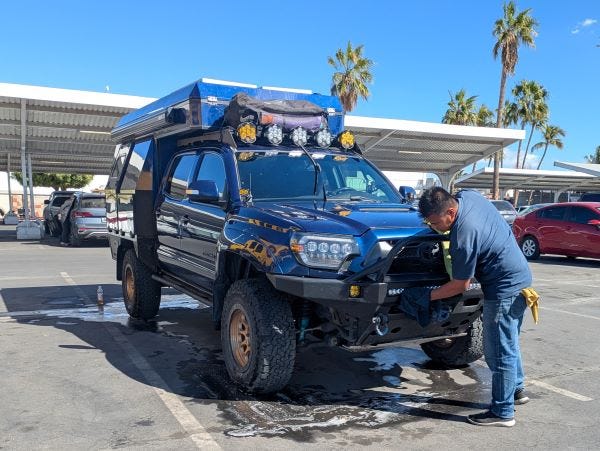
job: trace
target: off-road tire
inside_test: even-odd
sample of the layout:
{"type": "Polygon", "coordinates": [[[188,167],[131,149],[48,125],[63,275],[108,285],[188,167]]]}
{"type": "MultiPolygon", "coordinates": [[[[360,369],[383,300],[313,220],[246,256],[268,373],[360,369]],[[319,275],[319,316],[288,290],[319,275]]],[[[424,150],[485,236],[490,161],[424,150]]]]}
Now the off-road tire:
{"type": "Polygon", "coordinates": [[[440,363],[447,367],[460,367],[476,361],[483,356],[483,326],[481,318],[477,318],[467,331],[467,336],[451,339],[434,341],[421,344],[422,351],[436,363],[440,363]]]}
{"type": "Polygon", "coordinates": [[[268,393],[280,390],[287,384],[293,373],[296,349],[295,330],[290,303],[286,300],[266,281],[248,279],[236,281],[229,289],[226,295],[221,320],[221,340],[224,359],[229,376],[236,383],[255,393],[268,393]]]}
{"type": "Polygon", "coordinates": [[[129,249],[125,254],[123,259],[122,274],[122,288],[125,306],[128,313],[132,318],[148,320],[156,316],[160,307],[161,289],[160,283],[152,279],[152,274],[149,268],[138,259],[133,249],[129,249]]]}
{"type": "Polygon", "coordinates": [[[536,238],[530,235],[526,235],[522,240],[520,244],[520,247],[523,253],[527,260],[535,260],[539,258],[540,254],[540,248],[539,243],[536,238]]]}

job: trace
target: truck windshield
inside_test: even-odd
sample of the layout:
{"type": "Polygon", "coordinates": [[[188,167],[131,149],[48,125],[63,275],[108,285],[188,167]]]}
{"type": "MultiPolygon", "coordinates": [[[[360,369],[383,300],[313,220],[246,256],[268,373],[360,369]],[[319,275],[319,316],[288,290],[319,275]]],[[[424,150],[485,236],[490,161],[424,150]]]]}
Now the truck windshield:
{"type": "Polygon", "coordinates": [[[236,155],[242,189],[248,189],[254,201],[265,200],[323,198],[323,188],[328,199],[358,201],[385,202],[401,202],[401,196],[393,186],[375,169],[359,156],[316,152],[311,151],[311,155],[321,169],[319,176],[317,192],[314,192],[315,168],[309,158],[300,150],[287,151],[273,150],[259,150],[248,152],[238,152],[236,155]]]}

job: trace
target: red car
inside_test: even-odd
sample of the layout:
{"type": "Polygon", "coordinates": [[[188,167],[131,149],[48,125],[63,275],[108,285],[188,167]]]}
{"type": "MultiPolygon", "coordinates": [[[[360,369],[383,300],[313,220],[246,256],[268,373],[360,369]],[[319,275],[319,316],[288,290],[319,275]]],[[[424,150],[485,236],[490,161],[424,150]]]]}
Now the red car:
{"type": "Polygon", "coordinates": [[[572,202],[552,204],[525,215],[517,217],[513,225],[513,232],[526,258],[531,260],[536,259],[542,254],[552,254],[565,255],[569,257],[583,257],[600,258],[600,202],[572,202]]]}

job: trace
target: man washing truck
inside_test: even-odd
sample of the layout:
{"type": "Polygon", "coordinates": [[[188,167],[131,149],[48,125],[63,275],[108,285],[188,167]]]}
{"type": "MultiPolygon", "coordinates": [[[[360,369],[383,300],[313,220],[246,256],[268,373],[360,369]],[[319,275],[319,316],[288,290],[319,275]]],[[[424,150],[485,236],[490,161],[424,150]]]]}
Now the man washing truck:
{"type": "Polygon", "coordinates": [[[419,202],[419,209],[427,224],[439,233],[450,232],[450,253],[452,264],[452,279],[436,289],[421,288],[407,289],[402,296],[408,301],[434,304],[443,299],[463,293],[469,285],[472,278],[476,277],[481,284],[484,296],[483,325],[484,357],[492,373],[492,401],[489,411],[468,416],[468,421],[476,425],[509,427],[515,425],[514,404],[525,404],[529,399],[523,390],[524,376],[519,345],[519,335],[524,312],[527,307],[526,294],[521,291],[531,286],[532,278],[529,267],[508,225],[492,204],[477,192],[466,190],[453,196],[442,188],[436,187],[425,191],[419,202]]]}
{"type": "Polygon", "coordinates": [[[481,328],[482,292],[473,282],[464,293],[440,300],[445,306],[443,320],[419,322],[399,309],[400,294],[408,287],[438,287],[450,281],[444,265],[442,242],[448,239],[428,229],[414,207],[407,202],[381,172],[364,157],[352,134],[343,128],[344,117],[338,98],[296,90],[257,87],[252,85],[202,79],[123,117],[111,133],[118,144],[106,191],[109,242],[128,313],[134,318],[150,319],[159,313],[162,286],[169,286],[211,305],[214,324],[220,329],[223,358],[231,380],[254,392],[274,392],[285,386],[292,375],[297,346],[330,345],[353,351],[373,350],[409,342],[418,343],[431,359],[449,366],[467,365],[482,356],[481,328]]]}

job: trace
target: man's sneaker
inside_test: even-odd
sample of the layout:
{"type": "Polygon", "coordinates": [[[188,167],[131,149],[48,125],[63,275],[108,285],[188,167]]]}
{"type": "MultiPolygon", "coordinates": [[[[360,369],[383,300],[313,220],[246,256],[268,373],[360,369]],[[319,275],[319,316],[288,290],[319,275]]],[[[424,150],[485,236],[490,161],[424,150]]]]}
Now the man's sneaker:
{"type": "Polygon", "coordinates": [[[476,425],[485,426],[489,426],[510,427],[514,426],[516,422],[514,418],[501,418],[495,415],[490,411],[486,411],[478,414],[469,415],[467,418],[469,422],[476,425]]]}
{"type": "Polygon", "coordinates": [[[525,392],[523,388],[516,390],[514,396],[514,404],[517,405],[522,405],[527,403],[531,400],[530,399],[525,392]]]}

